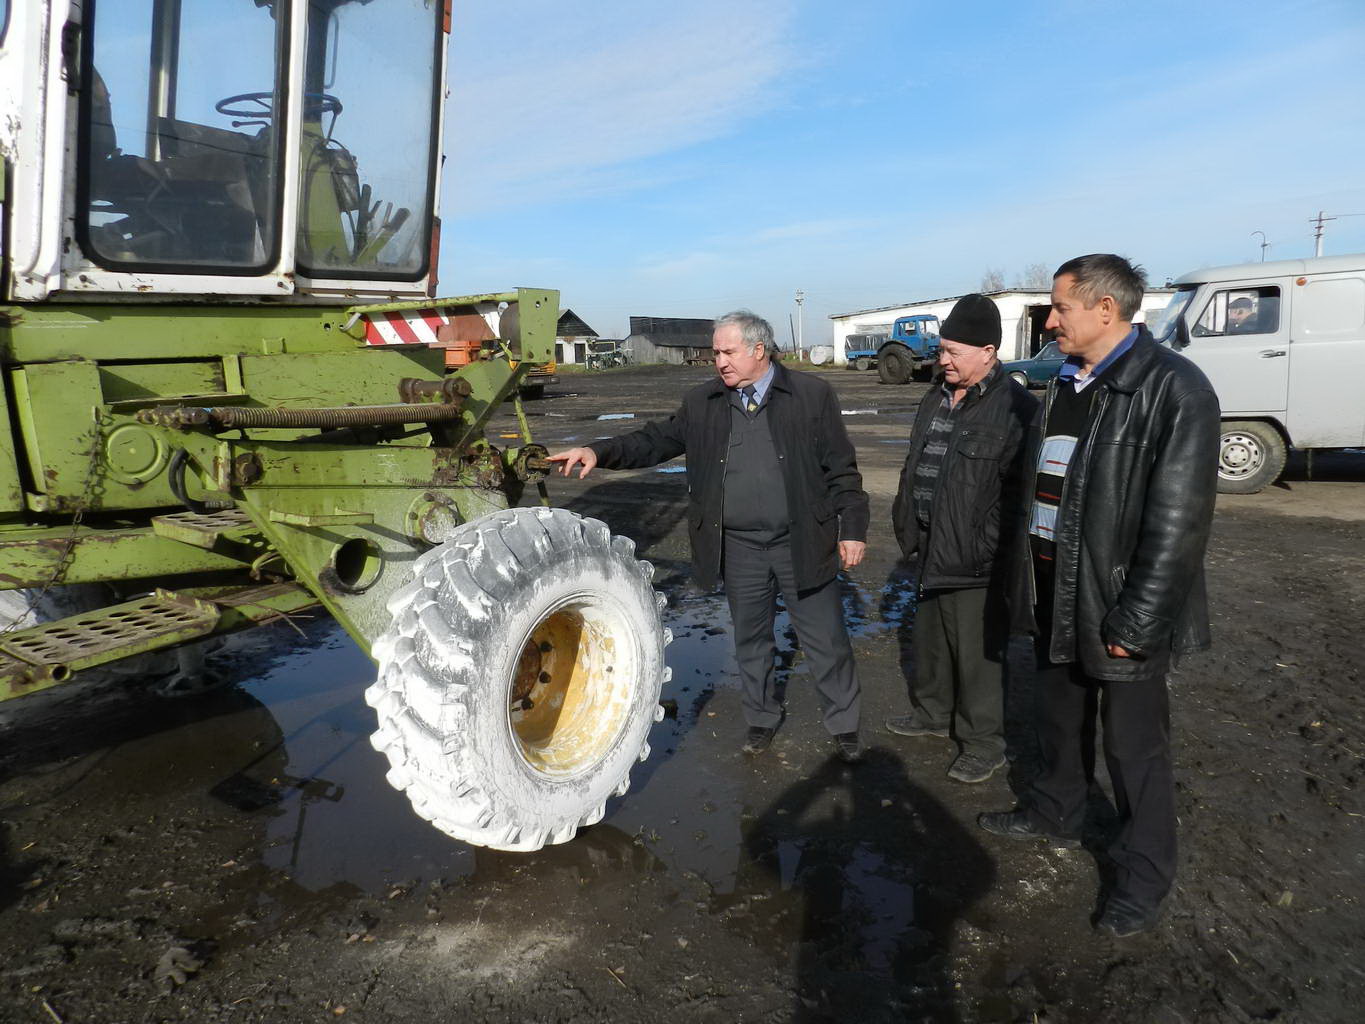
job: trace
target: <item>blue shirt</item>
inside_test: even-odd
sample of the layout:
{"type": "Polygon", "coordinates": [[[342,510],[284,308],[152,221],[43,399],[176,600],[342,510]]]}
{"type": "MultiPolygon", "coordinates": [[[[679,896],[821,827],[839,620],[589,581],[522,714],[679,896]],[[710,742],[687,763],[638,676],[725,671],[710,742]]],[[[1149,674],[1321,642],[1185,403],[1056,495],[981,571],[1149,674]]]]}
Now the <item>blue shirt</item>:
{"type": "MultiPolygon", "coordinates": [[[[761,405],[774,377],[775,367],[770,360],[767,371],[762,377],[752,383],[756,403],[761,405]]],[[[733,389],[736,394],[740,396],[742,405],[742,393],[743,387],[733,389]]]]}
{"type": "Polygon", "coordinates": [[[1078,391],[1083,390],[1105,370],[1130,349],[1138,336],[1138,329],[1135,325],[1130,331],[1100,363],[1095,366],[1088,377],[1078,380],[1076,376],[1081,366],[1081,359],[1076,356],[1069,356],[1059,370],[1060,382],[1069,383],[1078,391]]]}

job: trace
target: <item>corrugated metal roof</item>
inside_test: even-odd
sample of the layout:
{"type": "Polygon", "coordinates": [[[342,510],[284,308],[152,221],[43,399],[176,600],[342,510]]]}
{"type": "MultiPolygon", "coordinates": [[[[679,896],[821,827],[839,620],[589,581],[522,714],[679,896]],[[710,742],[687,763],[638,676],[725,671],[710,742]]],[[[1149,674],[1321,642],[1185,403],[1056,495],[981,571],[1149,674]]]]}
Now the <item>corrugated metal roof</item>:
{"type": "Polygon", "coordinates": [[[709,347],[715,320],[708,318],[695,318],[630,316],[630,333],[654,336],[687,335],[705,335],[709,347]]]}

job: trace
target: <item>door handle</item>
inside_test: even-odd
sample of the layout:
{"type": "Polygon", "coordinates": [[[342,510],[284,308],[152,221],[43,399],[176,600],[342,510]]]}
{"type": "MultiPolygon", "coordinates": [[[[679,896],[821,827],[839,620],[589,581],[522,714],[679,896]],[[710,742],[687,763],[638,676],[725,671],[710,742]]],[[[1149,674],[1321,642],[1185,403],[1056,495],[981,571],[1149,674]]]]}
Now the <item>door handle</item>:
{"type": "Polygon", "coordinates": [[[1266,349],[1268,350],[1263,350],[1259,353],[1260,357],[1265,359],[1283,357],[1287,355],[1286,350],[1280,349],[1266,349]]]}

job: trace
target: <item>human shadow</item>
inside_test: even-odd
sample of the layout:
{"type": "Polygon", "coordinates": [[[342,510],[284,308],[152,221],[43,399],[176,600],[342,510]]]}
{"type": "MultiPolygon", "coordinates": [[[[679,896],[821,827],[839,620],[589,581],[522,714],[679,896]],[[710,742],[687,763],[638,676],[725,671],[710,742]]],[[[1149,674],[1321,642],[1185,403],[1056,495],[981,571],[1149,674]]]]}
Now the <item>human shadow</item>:
{"type": "Polygon", "coordinates": [[[994,883],[995,863],[975,837],[935,798],[909,780],[903,761],[891,751],[872,749],[863,764],[852,768],[833,756],[812,775],[793,784],[757,818],[744,837],[748,860],[738,879],[735,896],[762,908],[742,918],[760,941],[796,943],[796,997],[791,1021],[958,1021],[952,964],[956,924],[994,883]]]}

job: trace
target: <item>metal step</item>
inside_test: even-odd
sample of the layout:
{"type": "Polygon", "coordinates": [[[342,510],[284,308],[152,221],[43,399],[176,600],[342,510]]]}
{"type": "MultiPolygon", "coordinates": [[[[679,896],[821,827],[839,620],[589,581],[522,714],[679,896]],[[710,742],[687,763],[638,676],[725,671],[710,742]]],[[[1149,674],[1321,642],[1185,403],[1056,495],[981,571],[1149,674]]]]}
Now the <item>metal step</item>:
{"type": "Polygon", "coordinates": [[[282,583],[193,588],[180,592],[161,589],[136,600],[26,628],[0,636],[0,700],[32,692],[64,681],[80,670],[152,650],[173,646],[215,633],[223,633],[283,617],[320,603],[312,593],[296,583],[282,583]]]}
{"type": "Polygon", "coordinates": [[[203,514],[188,511],[152,517],[153,530],[159,536],[206,549],[213,549],[219,539],[242,541],[259,534],[246,512],[235,508],[203,514]]]}

